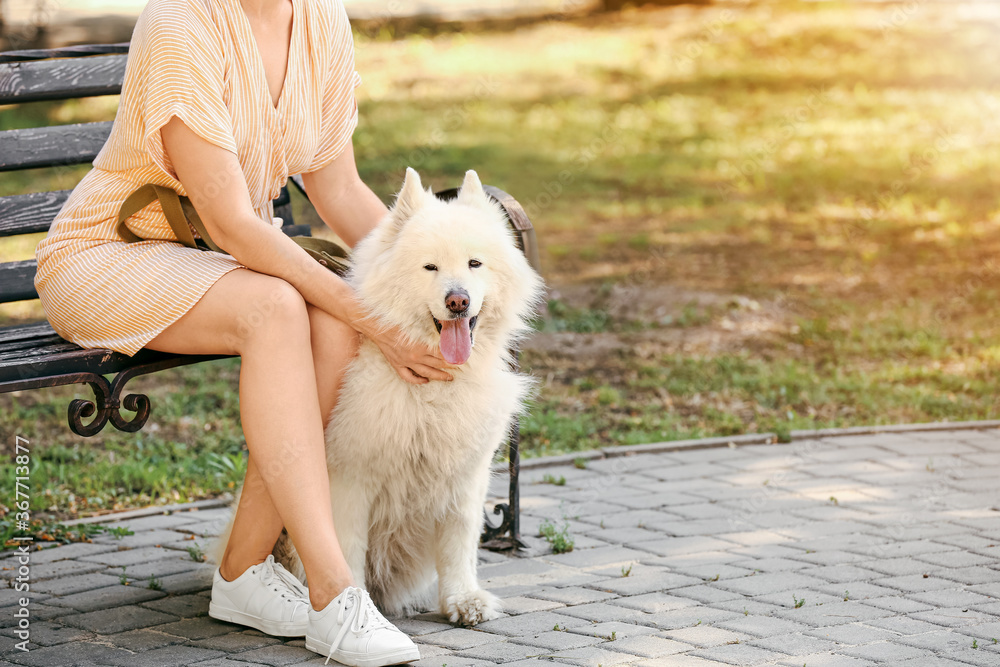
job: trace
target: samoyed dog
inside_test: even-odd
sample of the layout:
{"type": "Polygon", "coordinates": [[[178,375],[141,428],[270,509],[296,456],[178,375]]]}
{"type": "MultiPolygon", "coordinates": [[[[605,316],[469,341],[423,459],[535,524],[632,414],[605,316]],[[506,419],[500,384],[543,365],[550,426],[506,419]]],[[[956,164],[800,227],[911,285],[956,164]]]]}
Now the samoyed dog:
{"type": "MultiPolygon", "coordinates": [[[[325,436],[333,515],[339,541],[357,584],[367,589],[385,614],[398,615],[432,607],[435,578],[439,610],[454,623],[473,625],[499,616],[500,600],[479,586],[476,573],[477,553],[492,462],[531,387],[530,379],[511,371],[510,346],[529,331],[527,322],[541,298],[542,282],[516,245],[502,209],[487,196],[475,171],[468,171],[456,199],[445,203],[423,188],[417,173],[408,168],[402,188],[388,216],[354,249],[349,280],[365,306],[380,322],[399,327],[413,339],[439,348],[443,357],[456,368],[453,381],[413,385],[402,381],[373,342],[366,340],[348,369],[325,436]]],[[[274,551],[275,558],[302,580],[305,571],[287,534],[283,533],[274,551]]]]}

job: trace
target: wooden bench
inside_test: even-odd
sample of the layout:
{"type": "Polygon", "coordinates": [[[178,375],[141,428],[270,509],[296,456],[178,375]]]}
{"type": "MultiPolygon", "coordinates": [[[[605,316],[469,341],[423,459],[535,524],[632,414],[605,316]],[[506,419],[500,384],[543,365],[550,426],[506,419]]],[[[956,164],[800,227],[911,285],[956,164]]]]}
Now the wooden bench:
{"type": "MultiPolygon", "coordinates": [[[[0,393],[63,385],[88,384],[94,392],[94,400],[75,399],[69,403],[68,420],[73,433],[89,437],[101,431],[108,422],[121,431],[136,432],[144,426],[152,407],[146,395],[122,392],[133,377],[179,366],[226,357],[177,355],[144,349],[131,357],[106,349],[84,349],[59,337],[46,321],[0,327],[0,393]],[[122,407],[136,414],[128,419],[121,414],[122,407]]],[[[0,53],[0,105],[120,94],[129,44],[114,44],[0,53]]],[[[0,132],[0,171],[76,165],[92,162],[108,138],[112,125],[111,121],[0,132]]],[[[71,192],[65,190],[0,197],[0,238],[45,232],[71,192]]],[[[487,519],[482,542],[493,549],[516,548],[520,545],[518,512],[519,432],[516,422],[511,434],[509,502],[495,505],[493,513],[501,518],[495,527],[487,519]]],[[[33,284],[37,264],[35,260],[0,263],[0,304],[39,298],[33,284]]],[[[486,186],[485,190],[503,206],[521,247],[537,270],[538,257],[533,228],[519,203],[497,188],[486,186]]],[[[285,220],[284,231],[290,235],[309,235],[309,225],[294,225],[288,188],[274,201],[275,215],[285,220]]],[[[457,195],[457,188],[437,194],[446,200],[457,195]]],[[[295,176],[290,181],[305,195],[301,179],[295,176]]]]}

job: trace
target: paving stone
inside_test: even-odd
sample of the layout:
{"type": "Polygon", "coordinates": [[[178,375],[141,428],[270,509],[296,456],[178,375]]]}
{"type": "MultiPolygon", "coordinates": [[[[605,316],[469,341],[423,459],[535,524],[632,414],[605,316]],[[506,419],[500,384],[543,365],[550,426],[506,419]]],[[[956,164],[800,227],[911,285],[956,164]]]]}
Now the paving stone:
{"type": "Polygon", "coordinates": [[[662,556],[673,556],[703,552],[718,551],[725,551],[732,547],[732,543],[712,537],[696,536],[692,537],[676,537],[653,541],[643,542],[636,545],[646,551],[662,556]]]}
{"type": "Polygon", "coordinates": [[[134,549],[140,547],[161,545],[184,539],[184,535],[171,530],[160,529],[134,531],[133,535],[116,538],[112,535],[103,535],[95,539],[94,542],[113,546],[117,549],[124,548],[134,549]]]}
{"type": "MultiPolygon", "coordinates": [[[[454,650],[463,650],[491,643],[502,641],[503,637],[490,633],[496,631],[483,631],[460,628],[453,628],[440,632],[422,635],[413,639],[417,641],[454,650]]],[[[490,622],[495,623],[509,619],[499,619],[495,621],[490,622]]],[[[508,618],[525,618],[521,616],[508,618]]]]}
{"type": "Polygon", "coordinates": [[[164,592],[134,585],[125,586],[118,584],[93,590],[89,590],[62,597],[53,597],[46,601],[49,605],[70,608],[83,612],[107,609],[122,605],[130,605],[164,597],[164,592]]]}
{"type": "Polygon", "coordinates": [[[737,618],[743,614],[707,606],[691,606],[685,608],[650,614],[642,620],[649,626],[669,630],[696,626],[702,624],[711,624],[720,621],[737,618]]]}
{"type": "MultiPolygon", "coordinates": [[[[107,567],[101,564],[69,560],[62,560],[48,563],[32,563],[30,572],[31,580],[36,583],[51,579],[65,577],[103,570],[107,567]]],[[[2,573],[3,577],[9,579],[17,575],[17,569],[13,567],[10,571],[2,573]]],[[[31,590],[38,591],[40,590],[36,584],[31,590]]]]}
{"type": "Polygon", "coordinates": [[[901,667],[968,667],[969,662],[961,662],[940,656],[922,657],[904,661],[897,664],[901,667]]]}
{"type": "Polygon", "coordinates": [[[963,650],[948,654],[948,658],[979,667],[996,667],[999,663],[996,654],[987,652],[980,649],[967,648],[963,650]]]}
{"type": "Polygon", "coordinates": [[[837,652],[847,655],[877,662],[887,662],[896,663],[910,659],[930,657],[932,654],[926,650],[910,647],[896,643],[884,642],[880,642],[860,646],[839,648],[837,652]]]}
{"type": "Polygon", "coordinates": [[[448,654],[445,660],[440,656],[422,659],[416,662],[407,663],[416,667],[442,667],[446,665],[450,667],[481,666],[483,664],[481,660],[460,657],[453,654],[448,654]]]}
{"type": "Polygon", "coordinates": [[[629,663],[634,660],[633,656],[607,650],[598,647],[590,646],[551,653],[551,658],[557,662],[590,667],[609,667],[629,663]]]}
{"type": "Polygon", "coordinates": [[[618,638],[601,645],[601,649],[616,651],[632,656],[638,656],[650,658],[677,654],[692,649],[692,645],[657,636],[647,636],[631,636],[623,638],[618,638]]]}
{"type": "Polygon", "coordinates": [[[728,644],[732,642],[741,642],[752,638],[744,634],[705,625],[695,626],[662,632],[662,636],[698,647],[713,647],[728,644]]]}
{"type": "Polygon", "coordinates": [[[869,620],[893,615],[892,612],[865,605],[859,602],[851,601],[841,601],[812,606],[807,605],[801,608],[784,610],[776,612],[778,616],[804,624],[819,627],[850,623],[869,620]]]}
{"type": "Polygon", "coordinates": [[[37,551],[30,552],[32,566],[69,559],[77,559],[117,551],[117,546],[80,542],[47,548],[37,551]]]}
{"type": "Polygon", "coordinates": [[[826,627],[806,632],[810,636],[832,641],[845,646],[851,646],[891,640],[899,637],[899,633],[891,630],[877,627],[872,627],[858,623],[851,623],[842,625],[826,627]]]}
{"type": "Polygon", "coordinates": [[[576,549],[567,553],[545,556],[545,560],[556,564],[573,567],[594,568],[611,564],[627,564],[638,561],[649,554],[622,546],[608,546],[591,549],[576,549]]]}
{"type": "Polygon", "coordinates": [[[64,617],[63,622],[68,625],[103,634],[115,634],[130,630],[173,621],[175,617],[156,611],[133,605],[111,606],[111,607],[64,617]]]}
{"type": "Polygon", "coordinates": [[[128,566],[140,564],[167,558],[179,558],[176,550],[165,549],[161,547],[148,546],[134,549],[112,551],[89,556],[84,556],[77,559],[82,561],[102,564],[116,568],[126,567],[126,573],[128,566]]]}
{"type": "Polygon", "coordinates": [[[861,602],[886,610],[904,614],[927,610],[933,607],[907,598],[899,597],[881,597],[883,598],[866,599],[861,602]]]}
{"type": "Polygon", "coordinates": [[[784,657],[784,654],[779,653],[745,643],[725,645],[693,652],[692,656],[715,660],[733,665],[758,665],[784,657]]]}
{"type": "Polygon", "coordinates": [[[967,585],[988,584],[996,581],[997,577],[997,571],[991,567],[975,566],[970,567],[939,570],[935,572],[936,576],[963,584],[967,585]]]}
{"type": "Polygon", "coordinates": [[[949,589],[947,590],[939,590],[922,593],[910,593],[907,597],[935,607],[967,607],[988,602],[992,599],[990,597],[962,589],[949,589]]]}
{"type": "Polygon", "coordinates": [[[28,595],[21,591],[4,586],[0,588],[0,608],[19,606],[23,606],[19,603],[27,596],[30,600],[32,605],[45,600],[51,597],[50,595],[38,592],[32,592],[28,595]]]}
{"type": "Polygon", "coordinates": [[[619,639],[634,636],[642,636],[654,634],[658,632],[657,628],[643,626],[619,621],[614,621],[574,627],[568,630],[568,632],[581,634],[609,641],[613,641],[612,637],[619,639]]]}
{"type": "Polygon", "coordinates": [[[6,656],[10,660],[22,665],[42,667],[60,667],[64,665],[90,664],[103,665],[130,664],[121,661],[134,659],[134,654],[125,650],[104,645],[85,641],[81,641],[68,645],[64,644],[35,649],[25,653],[19,653],[6,656]]]}
{"type": "Polygon", "coordinates": [[[738,593],[730,591],[724,590],[718,587],[717,583],[703,585],[686,587],[672,590],[671,594],[677,596],[691,599],[701,603],[710,604],[744,597],[738,593]]]}
{"type": "Polygon", "coordinates": [[[792,633],[751,640],[749,644],[780,653],[799,655],[804,655],[831,651],[837,648],[838,644],[832,641],[804,634],[792,633]]]}
{"type": "Polygon", "coordinates": [[[718,667],[721,663],[714,660],[708,660],[688,655],[672,655],[669,656],[645,660],[635,663],[636,667],[718,667]]]}
{"type": "Polygon", "coordinates": [[[568,607],[560,610],[561,614],[597,623],[622,620],[642,624],[644,619],[649,615],[645,612],[633,609],[624,608],[610,603],[591,603],[591,604],[568,607]]]}
{"type": "Polygon", "coordinates": [[[973,625],[977,625],[995,620],[992,616],[988,616],[968,609],[958,608],[939,608],[911,614],[911,618],[946,627],[963,627],[973,625]]]}
{"type": "Polygon", "coordinates": [[[275,637],[264,636],[259,633],[232,632],[231,633],[189,642],[191,646],[202,648],[223,651],[227,653],[235,653],[247,651],[279,643],[281,640],[275,637]]]}
{"type": "Polygon", "coordinates": [[[533,635],[529,635],[511,638],[509,642],[542,648],[554,652],[602,643],[607,640],[602,638],[573,633],[566,631],[546,631],[533,635]]]}
{"type": "Polygon", "coordinates": [[[189,618],[207,614],[209,606],[209,600],[203,596],[193,595],[172,595],[164,598],[141,603],[143,607],[170,614],[183,618],[189,618]]]}
{"type": "Polygon", "coordinates": [[[739,618],[733,620],[717,623],[716,627],[755,637],[767,637],[776,635],[797,633],[809,629],[809,626],[783,619],[753,615],[747,615],[741,619],[739,618]]]}
{"type": "Polygon", "coordinates": [[[275,666],[299,664],[316,658],[317,654],[304,648],[280,644],[276,644],[230,655],[232,658],[249,662],[275,666]]]}
{"type": "MultiPolygon", "coordinates": [[[[63,623],[62,619],[77,615],[77,611],[72,609],[34,602],[30,604],[30,614],[32,622],[52,620],[63,623]]],[[[0,628],[6,628],[16,626],[18,622],[13,613],[4,613],[0,615],[0,628]]],[[[6,612],[12,612],[9,608],[6,612]]]]}
{"type": "MultiPolygon", "coordinates": [[[[586,624],[585,620],[552,612],[542,611],[492,620],[478,625],[476,629],[482,633],[492,633],[508,637],[522,637],[553,629],[557,626],[561,628],[570,628],[586,624]]],[[[473,644],[461,648],[467,648],[473,644]]]]}
{"type": "Polygon", "coordinates": [[[620,595],[631,596],[700,584],[701,580],[696,578],[664,571],[657,572],[635,573],[627,577],[621,576],[598,583],[590,584],[589,587],[620,595]]]}
{"type": "Polygon", "coordinates": [[[760,574],[739,579],[721,581],[717,583],[717,587],[742,595],[755,596],[783,591],[804,590],[823,585],[825,581],[793,572],[760,574]]]}
{"type": "Polygon", "coordinates": [[[210,573],[214,571],[216,566],[192,561],[189,556],[177,554],[173,557],[168,557],[127,567],[125,571],[126,576],[132,579],[148,580],[151,575],[161,579],[170,575],[196,570],[206,569],[210,573]]]}
{"type": "Polygon", "coordinates": [[[884,618],[865,621],[865,625],[877,628],[882,628],[901,635],[913,635],[922,633],[933,632],[939,630],[940,626],[913,618],[908,616],[895,616],[884,618]]]}
{"type": "MultiPolygon", "coordinates": [[[[952,652],[970,648],[980,635],[975,627],[962,630],[965,634],[950,630],[942,630],[898,638],[898,643],[935,652],[952,652]]],[[[986,641],[981,641],[982,644],[986,645],[986,641]]]]}
{"type": "Polygon", "coordinates": [[[127,649],[131,651],[144,651],[184,642],[182,638],[146,629],[137,629],[110,635],[101,635],[100,639],[111,643],[118,647],[127,649]]]}
{"type": "Polygon", "coordinates": [[[157,631],[193,640],[203,639],[242,630],[246,627],[221,621],[205,616],[204,617],[190,618],[168,623],[157,625],[153,628],[157,631]]]}
{"type": "Polygon", "coordinates": [[[537,611],[542,611],[561,608],[566,605],[562,603],[522,596],[505,598],[501,601],[503,606],[503,612],[510,615],[515,615],[537,611]]]}
{"type": "Polygon", "coordinates": [[[537,657],[548,655],[547,651],[537,647],[503,641],[479,646],[456,652],[455,655],[471,659],[481,660],[480,664],[503,663],[510,663],[537,657]]]}
{"type": "Polygon", "coordinates": [[[657,592],[616,599],[609,602],[609,604],[624,607],[649,613],[653,613],[692,606],[696,603],[690,599],[657,592]]]}
{"type": "Polygon", "coordinates": [[[422,635],[445,631],[453,627],[450,623],[444,622],[438,622],[414,618],[399,618],[393,620],[394,625],[403,632],[412,637],[422,635]]]}
{"type": "Polygon", "coordinates": [[[110,586],[121,586],[119,577],[106,573],[106,568],[101,566],[105,572],[97,572],[68,576],[46,581],[42,581],[33,585],[33,589],[43,593],[60,596],[67,596],[72,594],[110,586]]]}
{"type": "Polygon", "coordinates": [[[565,588],[554,588],[530,593],[530,597],[561,603],[567,605],[574,605],[609,600],[618,597],[617,595],[603,591],[598,591],[581,587],[567,587],[565,588]]]}
{"type": "MultiPolygon", "coordinates": [[[[32,621],[30,628],[30,641],[41,646],[52,646],[69,642],[86,640],[93,637],[93,633],[74,627],[46,621],[32,621]]],[[[5,629],[0,634],[10,637],[16,637],[14,629],[5,629]]]]}
{"type": "Polygon", "coordinates": [[[778,664],[789,667],[799,667],[802,665],[808,665],[808,667],[875,667],[876,663],[867,660],[839,654],[831,653],[816,654],[791,658],[782,661],[778,664]]]}

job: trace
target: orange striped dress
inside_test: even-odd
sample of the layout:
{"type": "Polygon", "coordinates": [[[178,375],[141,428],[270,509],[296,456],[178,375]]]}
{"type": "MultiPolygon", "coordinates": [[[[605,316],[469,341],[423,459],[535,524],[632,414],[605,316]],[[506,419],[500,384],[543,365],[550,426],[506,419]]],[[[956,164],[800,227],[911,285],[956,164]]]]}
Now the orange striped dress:
{"type": "Polygon", "coordinates": [[[285,82],[277,107],[273,103],[255,38],[239,0],[149,0],[135,27],[119,107],[111,135],[85,178],[78,184],[36,250],[38,266],[35,284],[48,320],[59,335],[83,347],[108,347],[130,356],[191,309],[219,278],[242,265],[226,254],[183,247],[177,240],[157,202],[129,219],[129,228],[146,241],[126,244],[115,233],[117,211],[126,197],[144,182],[169,186],[186,195],[165,152],[159,130],[175,115],[202,138],[237,155],[243,173],[217,175],[219,187],[236,177],[246,181],[255,212],[264,221],[275,225],[272,202],[290,175],[318,170],[336,158],[348,145],[358,119],[354,89],[361,81],[354,68],[352,35],[345,10],[339,0],[292,0],[294,16],[285,82]]]}

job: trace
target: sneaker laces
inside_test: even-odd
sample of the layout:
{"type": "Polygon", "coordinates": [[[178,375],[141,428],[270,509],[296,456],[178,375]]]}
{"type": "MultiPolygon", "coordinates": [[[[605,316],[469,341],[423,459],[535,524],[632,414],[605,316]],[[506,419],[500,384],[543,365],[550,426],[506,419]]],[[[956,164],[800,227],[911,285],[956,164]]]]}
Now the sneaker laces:
{"type": "Polygon", "coordinates": [[[337,621],[341,628],[331,645],[325,664],[329,663],[338,648],[349,630],[357,636],[381,628],[395,628],[378,610],[367,591],[351,585],[342,592],[345,597],[343,604],[338,612],[337,621]]]}
{"type": "Polygon", "coordinates": [[[273,555],[269,554],[260,567],[262,568],[261,580],[263,584],[268,585],[274,582],[279,585],[273,590],[281,593],[281,598],[308,603],[308,593],[302,586],[301,582],[279,563],[275,561],[273,555]],[[282,583],[287,590],[280,590],[282,583]]]}

